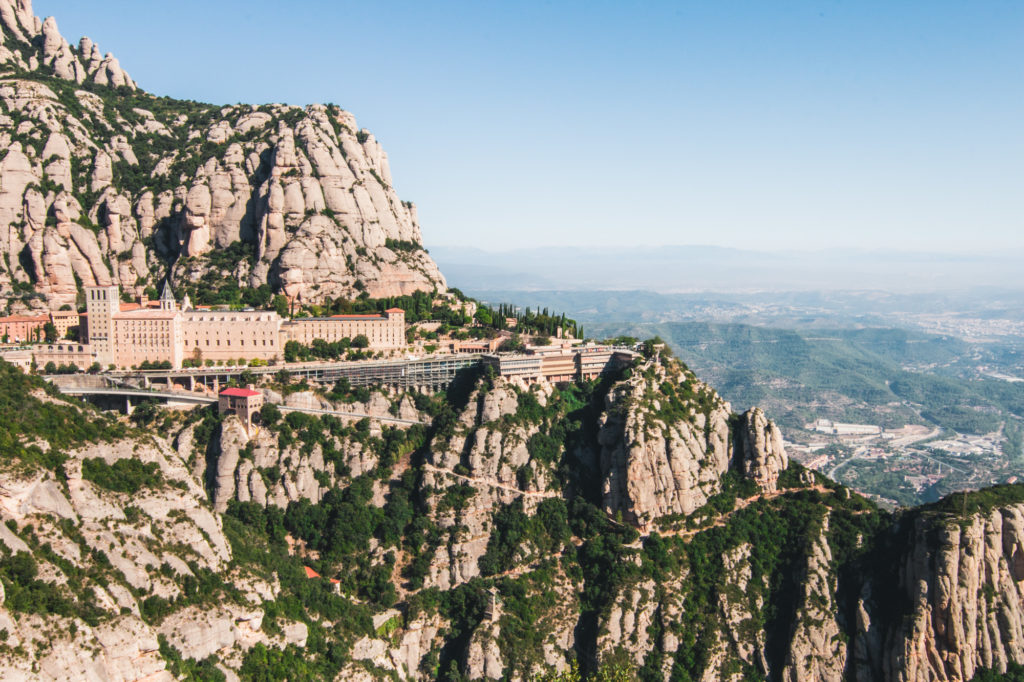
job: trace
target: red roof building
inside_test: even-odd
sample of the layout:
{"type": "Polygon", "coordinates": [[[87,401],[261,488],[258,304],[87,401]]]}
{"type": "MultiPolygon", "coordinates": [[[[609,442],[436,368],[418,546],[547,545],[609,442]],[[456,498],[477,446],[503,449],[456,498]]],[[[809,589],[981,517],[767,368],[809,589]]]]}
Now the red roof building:
{"type": "Polygon", "coordinates": [[[232,414],[236,415],[242,420],[247,432],[251,433],[255,417],[259,412],[263,404],[262,393],[249,386],[245,388],[228,388],[219,393],[218,409],[222,416],[232,414]]]}
{"type": "Polygon", "coordinates": [[[246,388],[229,388],[221,391],[220,396],[247,398],[253,397],[261,395],[260,392],[246,388]]]}

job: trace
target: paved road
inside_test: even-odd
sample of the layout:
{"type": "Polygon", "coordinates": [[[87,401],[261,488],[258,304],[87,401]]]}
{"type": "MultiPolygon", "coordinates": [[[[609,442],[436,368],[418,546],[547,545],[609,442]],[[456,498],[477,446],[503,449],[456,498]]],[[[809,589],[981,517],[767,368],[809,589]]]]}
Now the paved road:
{"type": "Polygon", "coordinates": [[[895,439],[890,442],[890,446],[904,446],[913,444],[922,441],[937,437],[942,433],[942,427],[936,427],[931,431],[925,435],[913,436],[913,435],[895,439]]]}
{"type": "MultiPolygon", "coordinates": [[[[69,387],[59,387],[62,393],[69,395],[105,395],[130,398],[148,398],[190,402],[202,404],[213,404],[219,401],[216,397],[193,392],[179,391],[161,391],[141,389],[131,389],[111,387],[69,387]]],[[[429,421],[406,419],[390,416],[376,416],[368,414],[313,408],[308,408],[278,405],[279,409],[283,412],[293,411],[314,414],[331,415],[345,418],[360,419],[366,418],[382,422],[406,425],[429,425],[429,421]]]]}
{"type": "Polygon", "coordinates": [[[217,398],[202,394],[184,391],[156,391],[152,390],[108,387],[84,387],[69,386],[65,387],[58,387],[61,392],[68,395],[102,395],[147,398],[155,398],[208,404],[217,403],[217,398]]]}
{"type": "Polygon", "coordinates": [[[854,459],[866,455],[868,449],[864,446],[858,446],[848,458],[839,463],[830,470],[826,475],[830,479],[834,481],[839,481],[835,476],[837,471],[848,464],[854,459]]]}

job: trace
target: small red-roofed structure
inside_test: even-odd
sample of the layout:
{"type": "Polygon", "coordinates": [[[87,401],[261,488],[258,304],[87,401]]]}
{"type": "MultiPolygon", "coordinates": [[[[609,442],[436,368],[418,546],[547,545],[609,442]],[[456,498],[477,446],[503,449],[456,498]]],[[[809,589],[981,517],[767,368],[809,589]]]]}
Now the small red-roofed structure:
{"type": "Polygon", "coordinates": [[[245,389],[239,388],[229,388],[224,390],[220,394],[221,396],[245,398],[259,396],[261,392],[246,388],[245,389]]]}
{"type": "Polygon", "coordinates": [[[309,566],[304,567],[307,578],[320,578],[321,576],[309,566]]]}
{"type": "Polygon", "coordinates": [[[259,413],[263,403],[262,393],[253,389],[251,385],[244,388],[229,388],[220,392],[218,406],[220,415],[235,414],[242,420],[246,428],[247,432],[251,432],[255,415],[259,413]]]}

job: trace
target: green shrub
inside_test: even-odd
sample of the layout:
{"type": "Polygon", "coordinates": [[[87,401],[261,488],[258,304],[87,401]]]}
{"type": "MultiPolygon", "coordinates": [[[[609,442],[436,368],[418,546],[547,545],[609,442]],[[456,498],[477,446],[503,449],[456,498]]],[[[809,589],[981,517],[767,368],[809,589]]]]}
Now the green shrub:
{"type": "Polygon", "coordinates": [[[98,486],[112,491],[126,493],[134,495],[145,487],[155,487],[161,485],[163,480],[159,464],[154,462],[144,463],[138,460],[127,458],[118,460],[111,465],[99,458],[88,458],[82,461],[82,474],[84,479],[92,482],[98,486]]]}

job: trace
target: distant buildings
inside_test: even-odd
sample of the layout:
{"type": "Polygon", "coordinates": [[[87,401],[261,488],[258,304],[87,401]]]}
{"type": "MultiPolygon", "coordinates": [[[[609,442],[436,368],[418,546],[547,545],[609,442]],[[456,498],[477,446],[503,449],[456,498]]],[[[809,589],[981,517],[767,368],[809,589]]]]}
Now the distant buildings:
{"type": "Polygon", "coordinates": [[[69,332],[77,336],[81,328],[81,318],[79,312],[72,310],[64,310],[50,313],[50,318],[56,329],[58,339],[63,339],[68,338],[69,332]]]}
{"type": "Polygon", "coordinates": [[[875,425],[863,424],[855,424],[834,422],[827,419],[818,419],[811,427],[811,429],[820,433],[835,435],[881,435],[884,430],[880,427],[875,425]]]}
{"type": "MultiPolygon", "coordinates": [[[[78,327],[80,340],[36,345],[30,351],[36,365],[74,366],[84,370],[94,365],[124,369],[162,366],[179,369],[186,365],[243,364],[257,360],[272,362],[283,360],[286,344],[293,341],[305,346],[365,339],[366,344],[352,344],[373,351],[406,349],[405,311],[396,307],[379,314],[344,315],[284,320],[273,310],[217,310],[193,307],[187,295],[179,305],[166,282],[158,301],[121,302],[118,286],[85,286],[86,313],[54,313],[54,325],[66,331],[78,327]]],[[[505,337],[499,334],[495,338],[442,341],[442,349],[453,355],[476,354],[501,375],[531,381],[546,380],[559,382],[593,378],[631,363],[634,353],[630,350],[560,339],[548,346],[529,346],[520,353],[496,353],[505,337]]],[[[41,316],[37,318],[8,318],[8,333],[21,341],[39,330],[52,318],[41,316]]],[[[240,402],[225,404],[224,409],[243,409],[240,402]]],[[[224,393],[225,399],[239,395],[224,393]]]]}
{"type": "Polygon", "coordinates": [[[59,339],[67,338],[69,331],[75,334],[80,326],[80,316],[77,311],[67,310],[53,312],[47,315],[17,315],[0,317],[0,339],[5,343],[20,343],[44,340],[46,323],[52,323],[59,339]]]}
{"type": "Polygon", "coordinates": [[[474,354],[495,353],[505,339],[505,337],[497,336],[495,338],[489,339],[480,339],[456,340],[445,342],[444,346],[449,353],[456,354],[474,354]]]}
{"type": "Polygon", "coordinates": [[[371,349],[379,350],[404,348],[406,344],[405,331],[405,312],[397,307],[385,311],[383,315],[342,315],[320,318],[297,318],[282,323],[282,333],[289,339],[308,346],[316,339],[321,339],[327,342],[337,342],[344,338],[351,339],[361,335],[366,336],[371,349]]]}

